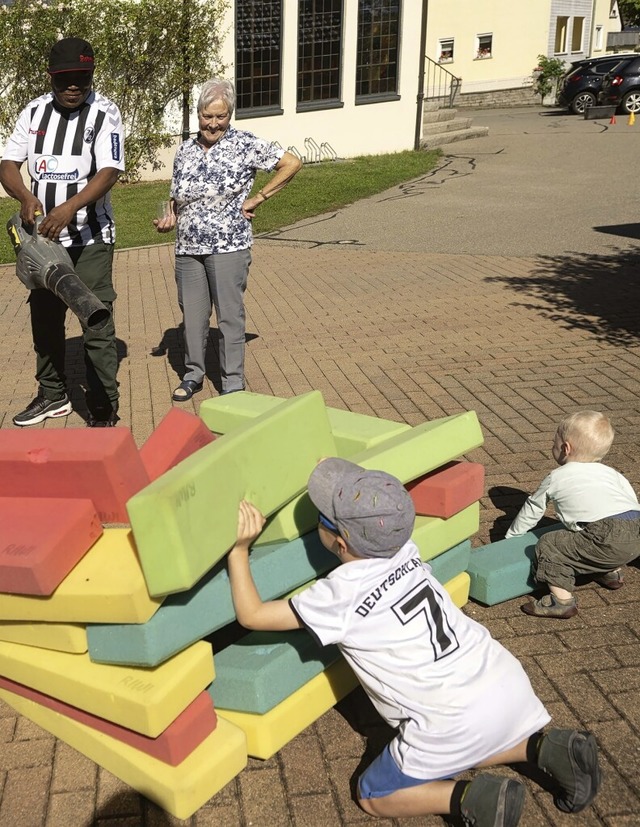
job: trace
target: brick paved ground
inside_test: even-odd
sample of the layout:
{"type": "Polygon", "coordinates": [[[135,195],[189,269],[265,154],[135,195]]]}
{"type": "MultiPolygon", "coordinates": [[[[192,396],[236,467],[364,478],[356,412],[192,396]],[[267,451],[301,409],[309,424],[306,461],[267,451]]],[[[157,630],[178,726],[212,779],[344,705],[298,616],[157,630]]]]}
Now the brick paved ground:
{"type": "MultiPolygon", "coordinates": [[[[524,258],[365,251],[340,247],[283,246],[264,241],[256,243],[249,296],[248,389],[285,396],[320,388],[328,405],[415,424],[470,409],[478,411],[486,444],[469,457],[485,464],[488,480],[478,544],[499,538],[522,500],[552,466],[549,447],[557,420],[578,407],[595,407],[611,414],[618,432],[609,460],[640,489],[638,383],[640,377],[638,257],[634,250],[591,257],[524,258]]],[[[168,817],[110,775],[0,703],[0,827],[145,826],[176,824],[257,827],[288,824],[305,827],[374,823],[353,804],[350,790],[364,759],[375,754],[388,735],[358,690],[268,761],[256,761],[186,823],[168,817]]],[[[489,609],[469,603],[467,610],[519,657],[557,724],[591,728],[599,737],[606,774],[605,786],[594,807],[580,816],[566,817],[553,808],[549,794],[531,782],[523,826],[569,825],[631,827],[640,824],[640,613],[640,571],[629,567],[625,589],[611,593],[589,584],[579,590],[580,615],[566,622],[525,618],[517,600],[489,609]]],[[[179,314],[174,295],[171,248],[159,247],[122,252],[116,256],[118,333],[121,339],[122,418],[140,445],[168,410],[181,365],[179,314]]],[[[33,397],[33,368],[24,291],[8,268],[0,268],[3,301],[0,311],[0,426],[11,427],[10,417],[33,397]]],[[[76,327],[70,329],[69,370],[74,402],[81,413],[81,360],[76,327]]],[[[215,353],[211,347],[208,384],[191,409],[217,390],[215,353]]],[[[78,427],[84,423],[76,412],[67,421],[47,423],[47,427],[78,427]]],[[[379,824],[442,824],[436,817],[379,824]]]]}

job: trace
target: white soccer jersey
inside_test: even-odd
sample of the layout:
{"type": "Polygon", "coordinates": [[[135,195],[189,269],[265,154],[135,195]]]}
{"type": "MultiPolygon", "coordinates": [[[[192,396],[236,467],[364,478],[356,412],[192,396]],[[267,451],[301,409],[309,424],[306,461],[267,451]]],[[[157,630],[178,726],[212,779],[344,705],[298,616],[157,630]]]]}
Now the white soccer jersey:
{"type": "Polygon", "coordinates": [[[410,540],[394,557],[358,560],[344,564],[291,600],[291,604],[303,623],[322,645],[337,644],[382,717],[393,727],[399,727],[399,735],[391,744],[391,753],[402,773],[428,781],[447,777],[475,766],[492,755],[511,748],[548,723],[550,718],[518,661],[480,625],[461,612],[431,574],[431,568],[421,561],[417,547],[410,540]]]}
{"type": "MultiPolygon", "coordinates": [[[[46,212],[67,200],[85,187],[98,171],[104,168],[124,169],[123,141],[124,135],[121,117],[117,106],[101,95],[91,92],[84,104],[76,110],[65,110],[55,105],[53,93],[46,94],[30,102],[21,113],[5,149],[3,159],[20,163],[27,161],[32,191],[40,200],[46,212]]],[[[105,243],[115,243],[115,228],[108,192],[103,198],[77,212],[70,226],[61,233],[60,242],[65,246],[84,246],[101,236],[105,243]]]]}

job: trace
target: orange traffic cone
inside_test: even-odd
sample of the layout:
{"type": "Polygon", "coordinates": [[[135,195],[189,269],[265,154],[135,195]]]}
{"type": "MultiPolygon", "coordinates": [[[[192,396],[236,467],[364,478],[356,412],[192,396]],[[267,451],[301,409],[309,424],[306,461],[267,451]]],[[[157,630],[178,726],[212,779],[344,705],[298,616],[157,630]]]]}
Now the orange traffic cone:
{"type": "Polygon", "coordinates": [[[612,114],[610,121],[610,125],[615,125],[616,123],[616,118],[615,114],[616,113],[612,114]]]}
{"type": "Polygon", "coordinates": [[[635,122],[635,114],[634,112],[630,112],[628,120],[628,124],[629,126],[633,126],[635,122]]]}

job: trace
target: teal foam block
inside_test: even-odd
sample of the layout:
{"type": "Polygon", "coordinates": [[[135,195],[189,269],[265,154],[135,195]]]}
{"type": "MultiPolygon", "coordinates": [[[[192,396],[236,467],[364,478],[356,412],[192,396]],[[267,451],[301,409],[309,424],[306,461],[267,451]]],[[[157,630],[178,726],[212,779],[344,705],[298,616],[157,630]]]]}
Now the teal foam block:
{"type": "Polygon", "coordinates": [[[538,538],[547,532],[562,528],[562,524],[556,524],[542,528],[539,528],[521,535],[489,544],[472,550],[468,570],[471,580],[469,597],[479,602],[490,606],[533,592],[537,586],[533,576],[533,564],[535,560],[535,548],[538,538]]]}
{"type": "MultiPolygon", "coordinates": [[[[427,422],[415,427],[397,431],[393,434],[378,440],[364,450],[348,456],[350,460],[368,469],[383,470],[397,477],[404,483],[416,479],[482,444],[483,437],[475,412],[467,412],[462,414],[427,422]]],[[[285,506],[269,520],[257,541],[258,545],[290,540],[313,529],[317,522],[317,513],[307,493],[303,492],[285,506]]],[[[339,411],[343,415],[349,412],[339,411]]]]}
{"type": "Polygon", "coordinates": [[[216,677],[208,689],[216,707],[263,715],[337,660],[341,656],[336,646],[319,647],[307,631],[303,629],[285,632],[252,632],[237,643],[229,646],[215,655],[216,677]]]}
{"type": "Polygon", "coordinates": [[[443,585],[461,573],[467,570],[471,554],[471,541],[467,539],[433,558],[427,562],[431,567],[434,577],[443,585]]]}
{"type": "MultiPolygon", "coordinates": [[[[196,641],[232,622],[235,618],[225,561],[220,561],[197,585],[187,592],[168,596],[152,618],[147,623],[133,624],[97,624],[87,626],[88,653],[92,661],[137,666],[155,666],[196,641]]],[[[289,543],[252,549],[249,560],[251,571],[261,597],[265,600],[279,597],[335,567],[340,561],[322,546],[318,534],[314,531],[289,543]]]]}
{"type": "Polygon", "coordinates": [[[335,453],[335,445],[322,396],[317,390],[286,401],[204,447],[156,480],[128,501],[127,508],[147,586],[152,597],[188,590],[227,552],[236,539],[239,501],[243,499],[250,501],[267,517],[305,489],[310,473],[321,458],[335,453]]]}

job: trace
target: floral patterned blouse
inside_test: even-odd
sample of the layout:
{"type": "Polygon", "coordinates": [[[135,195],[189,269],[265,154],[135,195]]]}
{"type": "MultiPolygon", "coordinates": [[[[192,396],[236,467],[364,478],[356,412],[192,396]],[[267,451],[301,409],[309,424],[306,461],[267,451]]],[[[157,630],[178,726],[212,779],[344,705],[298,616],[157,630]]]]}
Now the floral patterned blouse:
{"type": "Polygon", "coordinates": [[[249,196],[258,169],[272,171],[284,154],[284,150],[246,131],[239,131],[230,125],[219,140],[207,151],[194,139],[189,139],[178,147],[174,162],[171,195],[177,205],[177,222],[176,255],[204,255],[248,249],[252,243],[251,222],[243,217],[240,207],[249,196]]]}

